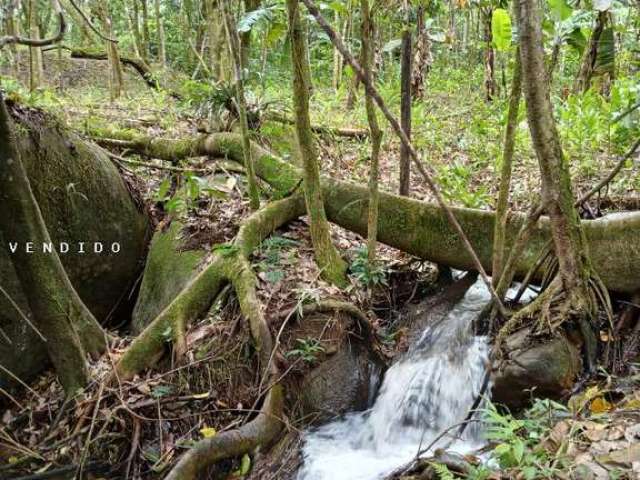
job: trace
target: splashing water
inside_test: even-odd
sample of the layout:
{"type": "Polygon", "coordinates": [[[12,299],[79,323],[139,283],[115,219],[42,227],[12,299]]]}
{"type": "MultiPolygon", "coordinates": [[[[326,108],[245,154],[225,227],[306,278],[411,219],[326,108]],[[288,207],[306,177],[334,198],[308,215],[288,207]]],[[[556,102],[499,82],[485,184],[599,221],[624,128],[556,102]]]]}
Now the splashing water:
{"type": "MultiPolygon", "coordinates": [[[[464,420],[482,385],[485,365],[488,359],[487,338],[475,336],[472,330],[472,324],[490,298],[483,283],[479,280],[467,292],[462,300],[440,321],[426,328],[419,339],[402,358],[387,371],[376,401],[371,410],[349,414],[341,419],[306,433],[303,449],[304,464],[298,474],[298,480],[379,480],[413,459],[421,448],[425,448],[445,429],[464,420]]],[[[480,428],[473,422],[465,431],[464,438],[453,443],[448,449],[464,453],[480,447],[482,442],[480,428]]],[[[446,436],[433,447],[437,448],[449,440],[446,436]]]]}

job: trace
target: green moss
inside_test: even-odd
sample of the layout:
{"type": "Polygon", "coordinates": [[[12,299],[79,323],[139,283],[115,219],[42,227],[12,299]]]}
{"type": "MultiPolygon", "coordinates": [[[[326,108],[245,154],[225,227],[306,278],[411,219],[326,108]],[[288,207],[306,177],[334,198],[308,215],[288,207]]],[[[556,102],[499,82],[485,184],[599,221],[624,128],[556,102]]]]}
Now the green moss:
{"type": "Polygon", "coordinates": [[[132,321],[133,332],[139,333],[176,297],[194,275],[198,266],[206,255],[205,251],[181,251],[181,233],[183,226],[180,222],[174,221],[166,231],[155,233],[150,246],[139,295],[133,312],[132,321]]]}

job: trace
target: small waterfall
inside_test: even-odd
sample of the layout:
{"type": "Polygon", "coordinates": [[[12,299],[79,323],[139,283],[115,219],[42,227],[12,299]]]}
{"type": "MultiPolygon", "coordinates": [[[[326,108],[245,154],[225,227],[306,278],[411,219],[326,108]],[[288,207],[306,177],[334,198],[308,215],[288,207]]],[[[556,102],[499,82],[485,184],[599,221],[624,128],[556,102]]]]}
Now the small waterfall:
{"type": "MultiPolygon", "coordinates": [[[[428,327],[407,353],[388,370],[373,407],[367,411],[354,413],[306,433],[303,448],[304,464],[298,474],[298,480],[371,480],[383,478],[415,457],[419,449],[427,446],[445,428],[463,421],[481,386],[488,354],[487,338],[475,336],[471,325],[490,298],[485,286],[479,280],[467,292],[462,300],[440,321],[428,327]]],[[[482,445],[478,424],[471,424],[465,432],[465,438],[454,443],[450,449],[465,453],[482,445]]]]}

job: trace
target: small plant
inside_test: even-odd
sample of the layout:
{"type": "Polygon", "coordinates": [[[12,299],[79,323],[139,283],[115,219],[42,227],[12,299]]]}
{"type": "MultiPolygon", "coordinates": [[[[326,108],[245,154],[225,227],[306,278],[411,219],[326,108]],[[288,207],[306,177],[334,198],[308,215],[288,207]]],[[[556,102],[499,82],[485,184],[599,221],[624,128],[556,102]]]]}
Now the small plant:
{"type": "Polygon", "coordinates": [[[549,478],[555,478],[554,475],[563,465],[561,457],[551,454],[543,448],[539,447],[540,441],[549,431],[557,419],[567,415],[567,409],[558,403],[548,400],[536,400],[531,408],[520,418],[516,418],[510,414],[503,414],[491,403],[485,410],[484,420],[487,422],[486,439],[497,443],[491,454],[502,470],[515,469],[522,474],[522,478],[529,480],[549,478]]]}
{"type": "Polygon", "coordinates": [[[388,285],[388,270],[384,265],[377,263],[371,265],[368,258],[368,251],[366,246],[357,249],[355,256],[350,268],[351,273],[363,286],[388,285]]]}
{"type": "Polygon", "coordinates": [[[292,254],[283,259],[283,252],[300,244],[295,240],[280,236],[275,235],[270,237],[263,241],[260,247],[260,252],[264,257],[257,265],[258,270],[264,273],[264,278],[269,282],[276,283],[284,279],[285,273],[280,266],[284,263],[290,263],[295,262],[295,258],[292,254]]]}
{"type": "Polygon", "coordinates": [[[293,290],[296,295],[297,299],[297,303],[294,310],[299,317],[302,317],[304,313],[304,305],[312,303],[318,304],[323,294],[322,290],[318,288],[308,287],[298,288],[293,290]]]}
{"type": "Polygon", "coordinates": [[[446,165],[440,167],[438,175],[438,181],[442,187],[443,194],[447,200],[461,202],[465,207],[478,208],[485,206],[489,203],[489,195],[485,186],[480,186],[474,189],[471,185],[472,176],[472,172],[470,168],[456,161],[452,166],[446,165]]]}
{"type": "Polygon", "coordinates": [[[161,182],[155,195],[154,200],[163,204],[166,211],[172,213],[181,214],[191,209],[196,208],[199,201],[205,197],[212,197],[222,199],[226,199],[236,183],[235,177],[229,177],[226,182],[222,183],[196,175],[192,172],[186,172],[181,177],[181,182],[183,186],[175,194],[171,195],[171,178],[166,178],[161,182]]]}
{"type": "Polygon", "coordinates": [[[298,357],[307,363],[312,363],[316,361],[317,355],[325,351],[325,350],[318,339],[302,339],[298,338],[296,341],[297,347],[287,352],[285,357],[298,357]]]}

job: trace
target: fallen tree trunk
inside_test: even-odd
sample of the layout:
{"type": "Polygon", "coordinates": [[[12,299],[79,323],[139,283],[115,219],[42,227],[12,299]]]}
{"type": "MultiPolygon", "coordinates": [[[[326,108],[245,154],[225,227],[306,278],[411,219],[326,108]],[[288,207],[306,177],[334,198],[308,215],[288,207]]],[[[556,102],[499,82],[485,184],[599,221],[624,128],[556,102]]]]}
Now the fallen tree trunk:
{"type": "MultiPolygon", "coordinates": [[[[149,87],[158,90],[163,90],[150,67],[142,60],[120,55],[120,61],[121,63],[134,69],[142,78],[149,87]]],[[[70,58],[94,60],[108,60],[107,52],[102,51],[88,50],[75,48],[63,47],[70,51],[70,58]]],[[[174,91],[167,91],[170,96],[177,99],[181,99],[181,95],[174,91]]]]}
{"type": "MultiPolygon", "coordinates": [[[[332,127],[320,125],[312,125],[311,130],[315,133],[322,135],[332,136],[336,136],[355,139],[363,139],[369,136],[369,132],[367,129],[351,128],[346,128],[332,127]]],[[[267,115],[266,120],[280,123],[288,125],[294,125],[295,121],[287,116],[277,113],[271,113],[267,115]]]]}
{"type": "MultiPolygon", "coordinates": [[[[440,208],[434,204],[381,192],[380,196],[379,241],[424,259],[463,270],[473,269],[473,264],[457,234],[452,228],[440,208]]],[[[594,268],[609,290],[630,294],[640,289],[640,211],[610,215],[599,219],[582,222],[587,239],[594,268]]],[[[206,155],[242,161],[241,137],[233,133],[217,133],[210,135],[177,140],[142,137],[124,140],[112,139],[95,139],[106,147],[126,148],[147,156],[173,161],[183,158],[206,155]]],[[[357,184],[323,177],[322,182],[324,203],[329,220],[366,237],[368,206],[368,189],[357,184]]],[[[493,230],[495,217],[494,212],[465,208],[453,208],[454,214],[462,226],[485,268],[490,272],[492,265],[493,230]]],[[[300,172],[296,167],[273,155],[257,144],[252,144],[256,174],[280,193],[295,191],[300,182],[300,172]]],[[[549,219],[542,217],[532,235],[527,248],[518,261],[516,277],[523,278],[534,263],[550,238],[549,219]]],[[[506,247],[510,248],[520,227],[525,220],[525,213],[510,214],[507,222],[506,247]]]]}
{"type": "MultiPolygon", "coordinates": [[[[82,300],[99,322],[104,322],[121,302],[125,302],[141,269],[147,242],[148,218],[103,150],[69,132],[54,118],[38,110],[25,108],[6,102],[16,127],[17,145],[35,197],[52,239],[51,248],[56,250],[71,282],[82,300]]],[[[47,365],[44,343],[29,322],[32,315],[11,258],[15,250],[43,252],[50,245],[24,244],[17,245],[0,234],[0,365],[22,380],[27,380],[47,365]]],[[[16,380],[4,370],[0,368],[0,387],[5,388],[16,380]]]]}

